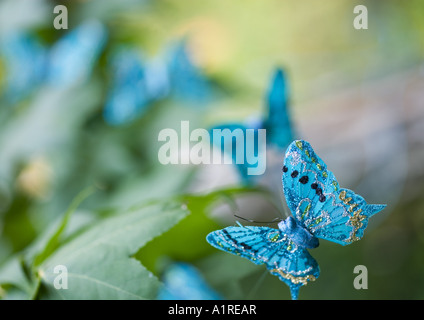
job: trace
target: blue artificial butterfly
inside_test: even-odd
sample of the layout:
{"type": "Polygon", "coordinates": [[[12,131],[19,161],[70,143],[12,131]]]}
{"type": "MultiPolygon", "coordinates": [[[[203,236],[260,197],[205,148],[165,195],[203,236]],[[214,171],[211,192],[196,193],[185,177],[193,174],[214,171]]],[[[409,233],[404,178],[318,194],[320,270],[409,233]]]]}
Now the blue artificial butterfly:
{"type": "MultiPolygon", "coordinates": [[[[247,129],[254,129],[255,133],[252,141],[245,140],[244,145],[244,155],[246,155],[246,144],[253,144],[254,155],[257,156],[259,152],[264,152],[264,150],[259,150],[258,139],[258,129],[266,129],[266,143],[267,147],[275,148],[279,151],[284,152],[289,143],[293,141],[294,135],[291,118],[288,107],[289,101],[286,76],[282,69],[277,69],[274,73],[267,96],[267,114],[261,119],[254,119],[245,124],[233,123],[216,126],[211,129],[228,129],[232,132],[228,133],[232,135],[236,138],[231,140],[227,139],[224,141],[231,141],[231,156],[237,168],[241,179],[244,184],[250,184],[252,181],[252,176],[248,174],[248,169],[257,164],[250,164],[245,157],[243,163],[236,162],[236,158],[240,156],[237,152],[237,137],[238,135],[242,138],[247,137],[246,132],[247,129]]],[[[227,146],[218,141],[212,140],[213,144],[221,146],[221,151],[225,152],[227,146]]]]}
{"type": "Polygon", "coordinates": [[[165,271],[162,277],[162,280],[164,285],[159,291],[157,298],[159,300],[220,300],[223,298],[211,288],[206,282],[199,271],[193,266],[186,263],[178,262],[170,265],[165,271]]]}
{"type": "Polygon", "coordinates": [[[213,246],[224,251],[232,253],[248,259],[256,264],[265,264],[270,273],[277,276],[290,287],[292,299],[297,299],[300,287],[317,279],[320,273],[319,266],[307,249],[316,248],[319,244],[319,238],[335,242],[342,245],[347,245],[362,238],[370,217],[383,209],[386,205],[367,204],[363,197],[348,189],[341,188],[332,172],[328,170],[326,165],[316,154],[308,142],[301,140],[295,140],[288,146],[285,157],[282,176],[283,188],[287,204],[293,215],[278,223],[278,229],[267,227],[248,226],[230,227],[215,231],[207,235],[207,241],[213,246]]]}

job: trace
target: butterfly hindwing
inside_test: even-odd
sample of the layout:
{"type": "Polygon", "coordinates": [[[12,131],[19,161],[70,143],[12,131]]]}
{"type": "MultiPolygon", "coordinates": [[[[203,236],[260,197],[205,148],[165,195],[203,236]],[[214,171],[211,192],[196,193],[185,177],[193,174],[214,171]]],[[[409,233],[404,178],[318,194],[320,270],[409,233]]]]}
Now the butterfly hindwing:
{"type": "Polygon", "coordinates": [[[293,299],[296,299],[298,290],[301,286],[306,285],[308,281],[314,281],[319,275],[319,268],[317,263],[308,252],[307,250],[296,245],[283,234],[280,230],[267,227],[259,227],[247,226],[245,227],[228,227],[221,230],[214,231],[207,236],[207,240],[210,244],[219,249],[245,258],[256,264],[265,264],[270,273],[277,276],[290,287],[293,299]]]}
{"type": "Polygon", "coordinates": [[[281,258],[272,260],[266,265],[271,274],[278,276],[280,280],[286,283],[290,288],[292,299],[296,301],[300,287],[305,285],[310,281],[314,281],[319,277],[320,272],[318,264],[314,258],[309,253],[306,248],[299,247],[290,241],[289,242],[288,248],[281,250],[277,255],[281,258]]]}
{"type": "Polygon", "coordinates": [[[299,140],[291,143],[287,149],[283,169],[283,186],[287,204],[296,220],[309,230],[314,236],[344,245],[349,244],[361,238],[368,223],[369,217],[383,209],[385,205],[368,205],[361,196],[348,189],[341,188],[332,172],[328,170],[326,164],[316,154],[308,142],[299,140]]]}

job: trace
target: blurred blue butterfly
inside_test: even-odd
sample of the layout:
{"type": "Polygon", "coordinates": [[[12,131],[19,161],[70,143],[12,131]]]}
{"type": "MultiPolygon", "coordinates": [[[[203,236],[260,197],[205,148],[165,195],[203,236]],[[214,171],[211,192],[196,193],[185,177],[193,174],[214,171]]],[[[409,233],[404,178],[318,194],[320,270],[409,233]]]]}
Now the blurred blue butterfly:
{"type": "MultiPolygon", "coordinates": [[[[274,73],[267,96],[267,114],[261,119],[252,119],[245,124],[232,123],[216,126],[211,129],[228,129],[234,134],[238,128],[238,132],[246,138],[246,129],[255,129],[254,141],[245,141],[244,146],[244,155],[246,155],[246,145],[253,142],[255,156],[264,150],[259,150],[258,142],[257,129],[266,129],[267,147],[275,148],[279,151],[284,152],[289,143],[294,140],[294,134],[291,120],[288,108],[288,104],[289,100],[288,95],[287,81],[283,70],[277,69],[274,73]]],[[[243,183],[248,184],[252,182],[252,177],[248,173],[248,168],[257,164],[250,164],[245,157],[244,163],[237,163],[236,166],[243,183]]],[[[236,139],[231,140],[232,146],[232,155],[233,163],[236,163],[237,156],[236,149],[236,139]]],[[[226,146],[220,143],[221,147],[221,151],[225,151],[226,146]]],[[[211,141],[218,146],[219,141],[211,141]]]]}
{"type": "Polygon", "coordinates": [[[267,134],[268,144],[277,148],[284,152],[286,148],[294,139],[294,132],[291,119],[289,107],[289,93],[288,84],[285,73],[282,69],[277,69],[274,74],[267,98],[267,103],[268,113],[263,121],[262,127],[267,130],[267,134]]]}
{"type": "Polygon", "coordinates": [[[196,268],[189,264],[180,262],[178,263],[174,263],[168,267],[162,277],[162,280],[164,285],[160,290],[157,297],[158,300],[220,300],[223,298],[209,286],[196,268]]]}
{"type": "Polygon", "coordinates": [[[193,62],[193,58],[191,57],[187,47],[186,41],[180,41],[171,47],[168,61],[168,68],[171,91],[175,98],[198,103],[200,102],[204,102],[211,96],[211,85],[207,79],[193,62]]]}
{"type": "Polygon", "coordinates": [[[193,64],[188,54],[185,42],[178,42],[166,53],[166,57],[160,56],[147,60],[143,59],[135,49],[129,48],[123,48],[112,57],[109,69],[112,76],[111,92],[108,96],[104,111],[105,120],[112,125],[119,125],[128,123],[142,115],[152,103],[169,97],[194,102],[204,102],[210,92],[210,86],[207,80],[193,64]]]}
{"type": "Polygon", "coordinates": [[[106,42],[107,33],[105,28],[100,22],[94,21],[87,21],[66,34],[61,38],[49,49],[44,46],[36,37],[26,33],[12,35],[3,40],[0,47],[0,52],[2,57],[5,61],[6,69],[6,81],[5,95],[8,101],[15,103],[24,98],[38,87],[46,83],[58,87],[68,87],[82,82],[88,78],[106,42]]]}
{"type": "Polygon", "coordinates": [[[109,124],[116,125],[126,123],[138,116],[145,110],[149,102],[149,98],[146,86],[145,75],[145,68],[140,56],[135,50],[127,48],[122,48],[111,58],[109,69],[112,76],[112,88],[108,95],[104,110],[104,115],[105,119],[109,124]]]}
{"type": "Polygon", "coordinates": [[[362,238],[370,217],[383,209],[385,205],[370,205],[359,195],[348,189],[341,188],[332,172],[328,170],[326,165],[316,154],[308,142],[301,140],[295,140],[288,146],[284,162],[282,181],[287,204],[293,215],[278,223],[278,229],[267,227],[248,226],[230,227],[215,231],[207,235],[207,241],[213,246],[224,251],[232,253],[248,259],[256,264],[265,264],[270,273],[277,276],[290,287],[292,299],[297,299],[299,288],[311,281],[315,281],[320,274],[319,265],[306,249],[316,248],[319,244],[318,238],[324,239],[343,245],[347,245],[362,238]]]}
{"type": "Polygon", "coordinates": [[[46,48],[39,42],[37,38],[32,35],[25,33],[18,33],[9,35],[1,41],[0,48],[0,57],[4,60],[6,73],[5,78],[5,82],[4,95],[7,101],[11,103],[15,103],[31,94],[41,83],[44,80],[47,54],[46,48]]]}
{"type": "Polygon", "coordinates": [[[84,81],[90,75],[94,65],[106,43],[107,35],[106,27],[98,21],[91,20],[83,23],[68,33],[57,41],[50,50],[46,80],[50,85],[65,87],[71,86],[84,81]]]}

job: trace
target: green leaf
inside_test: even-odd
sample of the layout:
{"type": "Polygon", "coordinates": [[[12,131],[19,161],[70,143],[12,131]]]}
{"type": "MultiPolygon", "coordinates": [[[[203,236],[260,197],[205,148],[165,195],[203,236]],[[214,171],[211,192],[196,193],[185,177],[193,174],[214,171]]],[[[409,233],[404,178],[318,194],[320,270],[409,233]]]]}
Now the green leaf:
{"type": "Polygon", "coordinates": [[[167,230],[188,214],[187,209],[178,201],[170,202],[154,202],[105,219],[83,232],[60,247],[41,263],[37,270],[37,274],[41,280],[41,286],[37,298],[42,299],[151,299],[155,297],[159,282],[140,262],[131,257],[140,247],[167,230]],[[54,283],[60,273],[55,273],[56,266],[65,266],[67,270],[68,289],[56,289],[54,283]]]}
{"type": "Polygon", "coordinates": [[[105,205],[112,207],[122,207],[126,208],[129,204],[138,203],[152,199],[176,196],[184,187],[192,176],[195,168],[188,167],[178,168],[177,170],[172,166],[166,166],[161,165],[151,169],[151,171],[139,176],[128,177],[125,181],[118,186],[116,191],[105,200],[105,205]]]}
{"type": "Polygon", "coordinates": [[[33,263],[34,268],[35,267],[42,263],[59,245],[60,239],[66,227],[71,216],[82,201],[95,191],[94,187],[89,187],[78,194],[76,198],[72,202],[68,209],[65,213],[63,218],[57,229],[50,238],[46,244],[44,248],[39,254],[35,256],[33,263]]]}
{"type": "Polygon", "coordinates": [[[208,233],[220,227],[217,223],[208,217],[207,212],[207,207],[211,203],[204,197],[188,196],[184,198],[188,208],[191,213],[173,228],[142,247],[133,257],[138,260],[147,268],[157,275],[159,275],[161,266],[159,263],[161,258],[182,261],[189,261],[198,259],[209,253],[215,250],[206,242],[205,238],[208,233]]]}
{"type": "Polygon", "coordinates": [[[186,195],[182,196],[183,201],[187,206],[191,214],[171,229],[159,237],[156,238],[138,251],[134,257],[150,270],[156,274],[160,274],[161,263],[160,259],[164,257],[177,261],[195,261],[204,257],[209,254],[216,252],[216,249],[209,245],[206,240],[206,236],[209,232],[223,227],[210,217],[211,209],[215,206],[223,202],[233,204],[234,198],[240,195],[250,193],[263,192],[263,190],[256,188],[242,187],[234,188],[220,189],[205,195],[186,195]]]}
{"type": "Polygon", "coordinates": [[[19,293],[20,299],[31,299],[34,293],[37,289],[37,281],[31,277],[30,271],[26,266],[21,255],[15,255],[0,267],[0,298],[7,297],[12,298],[9,294],[9,290],[14,292],[13,296],[18,296],[14,293],[19,293]]]}

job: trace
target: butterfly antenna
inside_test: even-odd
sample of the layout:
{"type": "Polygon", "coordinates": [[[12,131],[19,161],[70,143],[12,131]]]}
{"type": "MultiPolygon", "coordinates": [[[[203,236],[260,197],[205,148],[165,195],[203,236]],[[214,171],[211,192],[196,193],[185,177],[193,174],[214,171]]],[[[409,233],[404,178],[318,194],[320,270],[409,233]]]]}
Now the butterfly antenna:
{"type": "Polygon", "coordinates": [[[230,208],[234,213],[233,212],[234,217],[253,223],[264,224],[269,224],[281,221],[285,219],[279,217],[275,218],[271,221],[257,221],[250,219],[248,219],[238,215],[236,214],[240,211],[239,210],[238,206],[235,200],[231,197],[229,195],[223,194],[223,197],[226,201],[230,208]]]}
{"type": "Polygon", "coordinates": [[[269,224],[282,221],[283,219],[276,217],[278,218],[275,218],[271,221],[257,221],[252,219],[248,219],[237,215],[235,213],[234,215],[235,217],[249,222],[263,224],[269,224]]]}
{"type": "Polygon", "coordinates": [[[231,210],[232,211],[236,213],[239,212],[239,209],[237,204],[235,200],[230,196],[226,194],[223,194],[222,196],[226,201],[226,202],[229,206],[231,210]]]}
{"type": "MultiPolygon", "coordinates": [[[[286,218],[290,215],[287,212],[287,208],[288,207],[284,206],[284,202],[283,203],[281,206],[277,205],[276,200],[274,196],[269,195],[268,197],[269,199],[270,204],[273,206],[278,214],[278,215],[282,216],[281,219],[281,220],[285,220],[283,219],[286,218]]],[[[280,197],[279,200],[284,201],[286,201],[284,199],[280,197]]]]}

